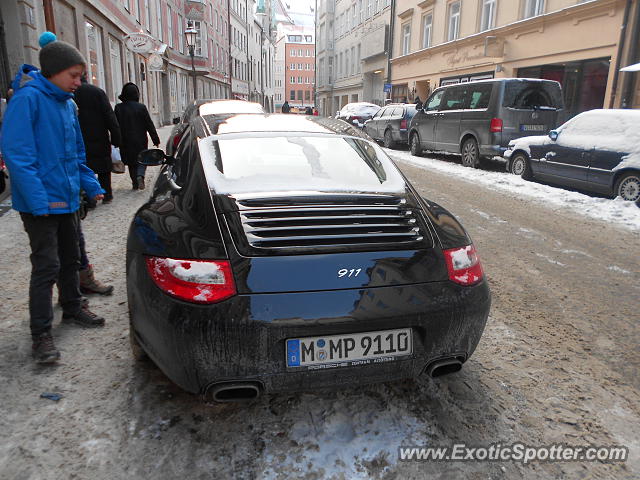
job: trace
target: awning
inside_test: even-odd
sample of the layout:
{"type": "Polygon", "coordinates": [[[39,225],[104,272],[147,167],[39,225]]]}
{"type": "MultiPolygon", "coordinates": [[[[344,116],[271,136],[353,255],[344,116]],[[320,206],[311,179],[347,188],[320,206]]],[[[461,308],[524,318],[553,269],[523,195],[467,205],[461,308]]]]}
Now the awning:
{"type": "Polygon", "coordinates": [[[625,72],[635,72],[640,71],[640,63],[638,63],[636,64],[630,65],[621,69],[620,70],[620,71],[625,72]]]}

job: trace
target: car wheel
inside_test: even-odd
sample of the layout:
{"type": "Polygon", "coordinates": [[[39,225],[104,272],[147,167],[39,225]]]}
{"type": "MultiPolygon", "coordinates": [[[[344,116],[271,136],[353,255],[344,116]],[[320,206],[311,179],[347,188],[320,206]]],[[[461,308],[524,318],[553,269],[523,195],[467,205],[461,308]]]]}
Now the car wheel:
{"type": "Polygon", "coordinates": [[[420,141],[419,136],[417,133],[413,133],[410,138],[410,151],[411,155],[416,156],[421,156],[422,154],[422,148],[420,144],[420,141]]]}
{"type": "Polygon", "coordinates": [[[129,332],[130,345],[133,358],[137,361],[145,361],[149,359],[148,355],[146,353],[140,345],[138,341],[135,337],[134,331],[132,326],[130,323],[129,332]]]}
{"type": "Polygon", "coordinates": [[[392,133],[390,129],[387,129],[384,134],[384,146],[387,148],[391,148],[391,149],[395,147],[395,142],[392,137],[392,133]]]}
{"type": "Polygon", "coordinates": [[[527,180],[531,178],[531,168],[526,154],[519,152],[513,156],[511,161],[510,170],[514,175],[518,175],[527,180]]]}
{"type": "Polygon", "coordinates": [[[476,140],[472,138],[468,138],[463,144],[462,151],[462,162],[463,166],[475,168],[479,168],[479,152],[476,140]]]}
{"type": "Polygon", "coordinates": [[[624,200],[629,201],[635,201],[640,200],[640,173],[636,172],[631,172],[623,174],[619,177],[615,184],[614,193],[616,197],[619,196],[624,200]]]}

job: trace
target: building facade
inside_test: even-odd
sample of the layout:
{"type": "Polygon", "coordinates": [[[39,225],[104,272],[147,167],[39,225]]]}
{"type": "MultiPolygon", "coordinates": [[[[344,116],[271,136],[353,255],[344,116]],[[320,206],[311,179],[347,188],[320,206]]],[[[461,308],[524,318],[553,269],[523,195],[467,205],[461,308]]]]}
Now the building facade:
{"type": "Polygon", "coordinates": [[[275,31],[272,24],[269,6],[262,2],[257,5],[254,4],[250,11],[252,21],[249,25],[249,56],[248,60],[249,70],[249,99],[254,102],[261,103],[266,112],[274,112],[274,86],[273,81],[274,53],[275,48],[273,40],[275,31]]]}
{"type": "MultiPolygon", "coordinates": [[[[443,85],[487,78],[522,77],[553,79],[562,84],[568,117],[589,109],[640,105],[637,86],[624,86],[626,73],[619,73],[620,69],[637,57],[637,45],[634,54],[633,28],[629,28],[638,16],[638,0],[477,0],[397,0],[394,21],[394,44],[392,64],[393,101],[412,100],[418,95],[423,101],[434,88],[443,85]]],[[[636,25],[635,44],[638,42],[636,25]]]]}
{"type": "Polygon", "coordinates": [[[231,82],[232,98],[249,100],[248,72],[248,33],[247,24],[248,0],[230,0],[230,21],[229,19],[230,30],[231,82]]]}
{"type": "MultiPolygon", "coordinates": [[[[147,106],[156,125],[170,124],[194,98],[249,98],[248,35],[247,19],[255,20],[254,11],[267,12],[263,27],[272,32],[269,13],[272,9],[270,0],[258,0],[258,6],[251,0],[3,0],[0,4],[0,96],[5,96],[11,80],[21,64],[28,63],[38,66],[38,36],[46,30],[53,31],[59,39],[75,45],[87,59],[89,81],[105,90],[112,104],[116,104],[124,82],[135,82],[140,89],[142,100],[147,106]],[[184,35],[188,27],[197,31],[193,52],[193,61],[184,35]]],[[[256,66],[255,88],[265,105],[271,104],[273,95],[269,90],[273,78],[272,65],[273,45],[269,46],[271,35],[257,36],[263,43],[256,66]]]]}
{"type": "Polygon", "coordinates": [[[289,30],[284,39],[284,92],[285,98],[293,109],[303,110],[307,107],[314,107],[315,56],[315,50],[314,33],[312,29],[302,27],[289,30]]]}
{"type": "Polygon", "coordinates": [[[317,99],[320,113],[324,115],[332,115],[347,103],[364,101],[382,105],[385,99],[384,86],[387,76],[391,0],[318,0],[318,5],[316,21],[318,39],[317,48],[317,99]]]}

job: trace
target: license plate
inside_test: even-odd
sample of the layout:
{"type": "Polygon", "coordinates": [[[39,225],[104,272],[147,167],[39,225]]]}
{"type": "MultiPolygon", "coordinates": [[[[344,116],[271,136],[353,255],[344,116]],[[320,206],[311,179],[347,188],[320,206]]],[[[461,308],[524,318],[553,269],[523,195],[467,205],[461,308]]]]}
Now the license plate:
{"type": "Polygon", "coordinates": [[[392,360],[396,357],[411,355],[412,351],[412,332],[411,328],[340,335],[291,339],[286,340],[286,355],[287,367],[306,367],[310,369],[329,368],[341,366],[350,366],[362,364],[380,363],[392,360]]]}
{"type": "Polygon", "coordinates": [[[545,125],[526,125],[522,124],[524,125],[520,125],[520,130],[523,131],[544,131],[546,130],[545,125]]]}

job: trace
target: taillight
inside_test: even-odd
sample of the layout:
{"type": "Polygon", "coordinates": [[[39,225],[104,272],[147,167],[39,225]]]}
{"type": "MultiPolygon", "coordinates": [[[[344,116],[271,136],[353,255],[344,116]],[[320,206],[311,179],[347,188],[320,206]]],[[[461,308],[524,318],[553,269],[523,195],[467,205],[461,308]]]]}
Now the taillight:
{"type": "Polygon", "coordinates": [[[181,139],[182,135],[183,134],[176,134],[173,139],[173,148],[176,149],[181,139]]]}
{"type": "Polygon", "coordinates": [[[493,133],[498,133],[502,132],[503,128],[503,120],[500,118],[492,118],[490,122],[490,132],[493,133]]]}
{"type": "Polygon", "coordinates": [[[157,286],[166,293],[172,296],[192,303],[207,304],[216,303],[226,299],[236,294],[236,290],[229,261],[211,260],[186,260],[156,257],[146,257],[146,263],[149,274],[157,286]]]}
{"type": "Polygon", "coordinates": [[[448,271],[449,279],[454,282],[464,286],[468,286],[473,285],[481,281],[483,277],[483,271],[474,245],[469,245],[464,247],[445,250],[443,251],[448,271]]]}
{"type": "Polygon", "coordinates": [[[400,123],[400,129],[406,129],[407,127],[407,121],[406,119],[402,119],[400,123]]]}

